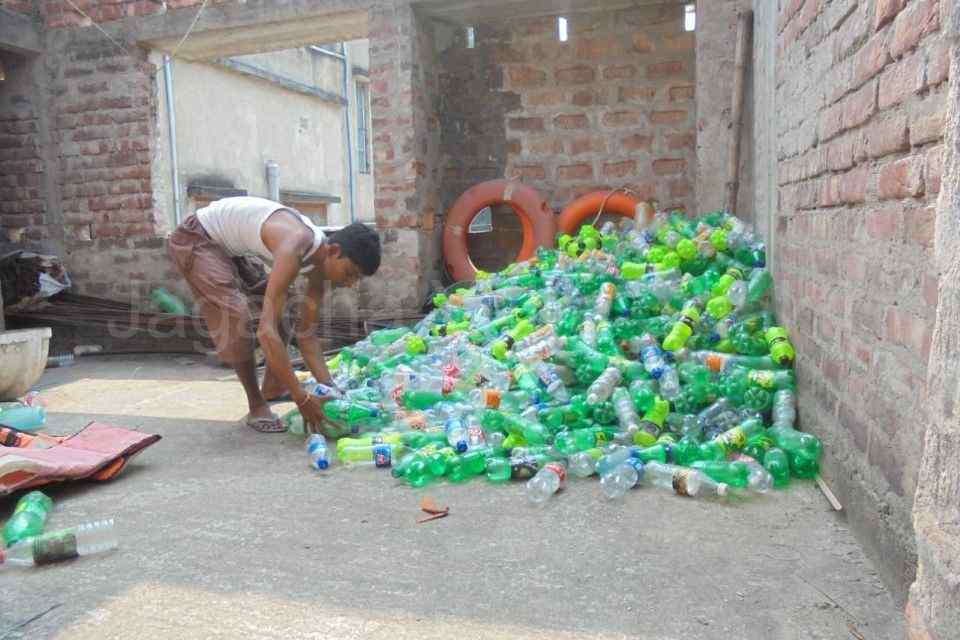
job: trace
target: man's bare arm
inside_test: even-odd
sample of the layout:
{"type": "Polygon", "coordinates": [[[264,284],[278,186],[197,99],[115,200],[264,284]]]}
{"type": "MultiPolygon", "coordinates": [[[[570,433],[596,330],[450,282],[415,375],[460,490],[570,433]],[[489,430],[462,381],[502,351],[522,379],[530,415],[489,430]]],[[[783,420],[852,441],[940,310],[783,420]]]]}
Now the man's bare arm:
{"type": "Polygon", "coordinates": [[[317,335],[317,330],[320,318],[320,309],[326,287],[321,279],[309,278],[305,298],[302,305],[297,328],[297,342],[306,364],[317,381],[329,385],[333,384],[331,375],[327,367],[322,348],[322,344],[317,335]]]}
{"type": "Polygon", "coordinates": [[[283,310],[286,304],[288,288],[296,277],[300,267],[300,260],[295,242],[291,241],[291,246],[282,251],[276,251],[274,264],[268,280],[263,305],[263,309],[257,332],[257,336],[270,369],[290,392],[293,398],[297,399],[303,392],[293,371],[288,352],[280,331],[283,310]]]}

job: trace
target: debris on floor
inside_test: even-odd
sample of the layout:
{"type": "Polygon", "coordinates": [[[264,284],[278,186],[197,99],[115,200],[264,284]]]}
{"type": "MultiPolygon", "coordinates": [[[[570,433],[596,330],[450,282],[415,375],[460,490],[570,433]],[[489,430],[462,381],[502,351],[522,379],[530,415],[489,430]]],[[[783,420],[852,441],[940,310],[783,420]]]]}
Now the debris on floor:
{"type": "Polygon", "coordinates": [[[449,515],[449,507],[440,507],[432,497],[427,496],[422,499],[420,507],[422,511],[428,515],[417,519],[417,524],[421,524],[446,517],[449,515]]]}
{"type": "MultiPolygon", "coordinates": [[[[325,415],[340,428],[336,455],[343,466],[391,467],[393,475],[418,488],[443,477],[455,483],[484,474],[492,483],[527,478],[530,501],[541,504],[563,487],[567,473],[583,477],[597,474],[607,497],[622,497],[630,488],[646,484],[668,488],[681,495],[745,495],[787,485],[790,477],[811,478],[817,475],[821,444],[814,436],[795,430],[794,348],[785,329],[777,325],[771,303],[772,278],[765,266],[765,247],[737,217],[715,212],[697,220],[662,212],[647,220],[581,226],[577,236],[560,235],[557,250],[539,249],[535,257],[494,274],[479,273],[475,287],[436,296],[436,309],[414,327],[379,330],[335,357],[335,381],[347,396],[325,403],[325,415]]],[[[296,412],[286,417],[296,431],[296,412]]]]}

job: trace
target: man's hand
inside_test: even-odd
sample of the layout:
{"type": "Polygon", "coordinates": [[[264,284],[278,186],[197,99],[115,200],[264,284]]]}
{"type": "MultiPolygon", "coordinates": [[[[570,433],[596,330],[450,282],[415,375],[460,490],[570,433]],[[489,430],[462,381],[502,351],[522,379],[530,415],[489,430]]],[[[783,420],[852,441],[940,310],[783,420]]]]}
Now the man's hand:
{"type": "Polygon", "coordinates": [[[321,397],[311,394],[304,393],[304,398],[297,401],[298,408],[303,418],[305,428],[308,433],[319,433],[321,426],[325,420],[325,416],[323,412],[323,407],[324,403],[334,398],[330,396],[321,397]]]}

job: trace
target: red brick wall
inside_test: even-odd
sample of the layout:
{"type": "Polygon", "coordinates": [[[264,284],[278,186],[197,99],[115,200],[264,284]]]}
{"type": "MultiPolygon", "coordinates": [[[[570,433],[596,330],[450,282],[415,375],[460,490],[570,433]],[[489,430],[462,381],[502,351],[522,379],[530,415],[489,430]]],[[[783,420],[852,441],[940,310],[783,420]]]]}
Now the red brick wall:
{"type": "Polygon", "coordinates": [[[34,13],[34,4],[32,0],[0,0],[0,7],[15,12],[27,15],[34,13]]]}
{"type": "Polygon", "coordinates": [[[558,41],[556,17],[482,25],[478,31],[477,50],[466,50],[460,40],[441,56],[442,76],[467,78],[456,89],[467,97],[448,100],[440,114],[441,122],[455,120],[457,127],[444,127],[444,134],[455,138],[444,142],[446,177],[462,186],[493,177],[516,176],[540,190],[554,208],[559,209],[584,192],[599,188],[628,186],[645,198],[656,198],[664,205],[692,209],[692,178],[695,169],[694,84],[694,34],[682,31],[682,6],[663,6],[572,15],[569,22],[569,42],[558,41]],[[477,137],[503,139],[507,153],[501,158],[477,137]]]}
{"type": "Polygon", "coordinates": [[[56,71],[53,90],[57,98],[54,103],[55,122],[54,129],[60,142],[60,179],[66,238],[83,241],[119,237],[151,237],[158,231],[153,213],[153,191],[151,183],[151,164],[155,133],[151,116],[156,111],[155,70],[145,59],[145,53],[135,49],[130,54],[105,41],[95,45],[69,50],[56,71]]]}
{"type": "Polygon", "coordinates": [[[0,59],[4,63],[7,79],[0,83],[0,245],[15,244],[40,248],[48,233],[46,226],[46,204],[43,191],[43,175],[44,167],[40,129],[40,108],[32,78],[31,63],[21,57],[0,52],[0,59]]]}
{"type": "Polygon", "coordinates": [[[940,185],[948,68],[946,47],[940,31],[940,0],[788,0],[781,9],[777,76],[780,206],[775,239],[779,305],[782,321],[794,331],[797,344],[802,424],[826,439],[827,473],[850,506],[850,516],[886,570],[888,581],[902,589],[912,570],[913,539],[910,513],[926,424],[924,383],[937,295],[937,274],[932,266],[935,208],[940,185]]]}

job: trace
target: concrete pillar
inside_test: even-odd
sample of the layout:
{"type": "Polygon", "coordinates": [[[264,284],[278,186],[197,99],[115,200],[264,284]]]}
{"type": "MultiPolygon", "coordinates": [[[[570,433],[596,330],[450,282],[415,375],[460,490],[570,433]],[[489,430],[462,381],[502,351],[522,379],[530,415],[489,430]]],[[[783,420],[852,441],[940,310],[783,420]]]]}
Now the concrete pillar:
{"type": "MultiPolygon", "coordinates": [[[[957,363],[960,352],[960,261],[960,185],[956,180],[943,180],[936,220],[936,257],[940,274],[937,311],[927,375],[928,402],[932,419],[928,427],[913,508],[913,519],[916,535],[918,562],[916,581],[912,585],[906,611],[910,640],[938,640],[955,637],[960,627],[960,468],[960,390],[957,363]]],[[[951,57],[949,105],[944,153],[944,176],[957,176],[960,171],[960,25],[960,12],[943,3],[942,24],[950,31],[951,57]]]]}

